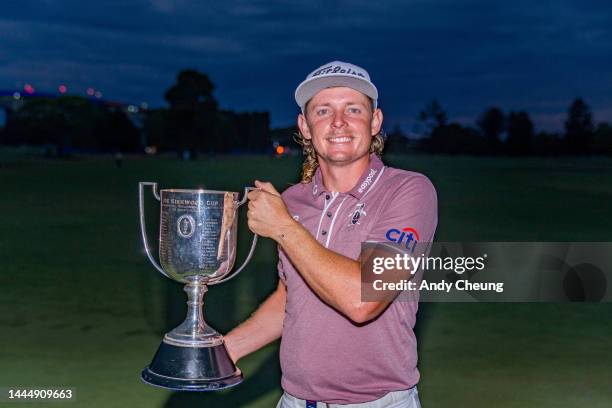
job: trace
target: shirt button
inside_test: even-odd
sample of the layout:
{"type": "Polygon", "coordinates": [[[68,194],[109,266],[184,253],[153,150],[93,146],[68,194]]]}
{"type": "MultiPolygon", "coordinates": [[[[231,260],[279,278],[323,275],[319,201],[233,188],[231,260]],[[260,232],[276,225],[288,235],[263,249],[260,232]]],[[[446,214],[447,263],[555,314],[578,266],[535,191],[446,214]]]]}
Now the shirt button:
{"type": "Polygon", "coordinates": [[[323,230],[322,233],[322,235],[326,235],[327,233],[327,231],[323,230]]]}
{"type": "Polygon", "coordinates": [[[326,195],[325,197],[327,201],[328,200],[330,199],[330,195],[326,195]]]}
{"type": "Polygon", "coordinates": [[[332,213],[331,212],[327,212],[326,216],[327,215],[329,217],[333,216],[332,215],[332,213]]]}

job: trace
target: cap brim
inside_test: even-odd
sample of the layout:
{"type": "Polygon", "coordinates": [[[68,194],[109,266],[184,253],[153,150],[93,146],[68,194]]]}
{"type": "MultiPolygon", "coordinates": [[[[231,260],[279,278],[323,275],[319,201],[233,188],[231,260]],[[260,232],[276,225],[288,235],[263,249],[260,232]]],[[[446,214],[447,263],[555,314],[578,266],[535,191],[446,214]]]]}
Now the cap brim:
{"type": "Polygon", "coordinates": [[[320,91],[327,88],[338,87],[348,87],[356,90],[366,95],[376,101],[378,98],[378,91],[374,85],[367,81],[358,77],[349,77],[345,75],[326,75],[328,76],[311,78],[302,82],[295,91],[295,99],[298,105],[303,109],[306,103],[320,91]]]}

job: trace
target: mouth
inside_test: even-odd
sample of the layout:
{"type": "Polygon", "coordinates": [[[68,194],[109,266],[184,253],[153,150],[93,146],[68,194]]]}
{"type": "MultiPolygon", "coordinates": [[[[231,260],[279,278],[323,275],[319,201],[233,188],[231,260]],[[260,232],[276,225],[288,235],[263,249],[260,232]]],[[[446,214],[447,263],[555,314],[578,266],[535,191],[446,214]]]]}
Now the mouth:
{"type": "Polygon", "coordinates": [[[327,141],[332,144],[341,144],[350,143],[353,139],[353,137],[349,136],[336,136],[334,137],[328,138],[327,141]]]}

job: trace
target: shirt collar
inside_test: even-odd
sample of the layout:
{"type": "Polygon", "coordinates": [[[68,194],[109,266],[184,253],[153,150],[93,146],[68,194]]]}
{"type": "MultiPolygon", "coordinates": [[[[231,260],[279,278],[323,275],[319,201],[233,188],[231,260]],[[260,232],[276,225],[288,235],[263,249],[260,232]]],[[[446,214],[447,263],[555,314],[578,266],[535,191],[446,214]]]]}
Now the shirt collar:
{"type": "Polygon", "coordinates": [[[312,190],[313,196],[317,197],[318,196],[323,193],[326,192],[322,180],[321,171],[320,167],[317,167],[313,180],[312,186],[312,190]]]}
{"type": "MultiPolygon", "coordinates": [[[[369,164],[357,183],[348,193],[359,200],[373,185],[385,165],[376,154],[371,153],[369,159],[369,164]]],[[[312,188],[312,194],[316,197],[323,193],[328,193],[325,189],[322,179],[321,169],[317,168],[313,179],[312,188]]]]}

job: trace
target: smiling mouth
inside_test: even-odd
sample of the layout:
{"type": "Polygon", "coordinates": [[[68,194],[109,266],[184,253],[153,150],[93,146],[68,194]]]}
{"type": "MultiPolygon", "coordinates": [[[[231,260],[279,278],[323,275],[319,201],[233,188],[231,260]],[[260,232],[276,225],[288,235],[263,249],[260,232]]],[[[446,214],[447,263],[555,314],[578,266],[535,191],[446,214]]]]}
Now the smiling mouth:
{"type": "Polygon", "coordinates": [[[337,137],[334,137],[326,139],[331,143],[336,144],[348,143],[351,142],[353,138],[349,136],[341,136],[337,137]]]}

